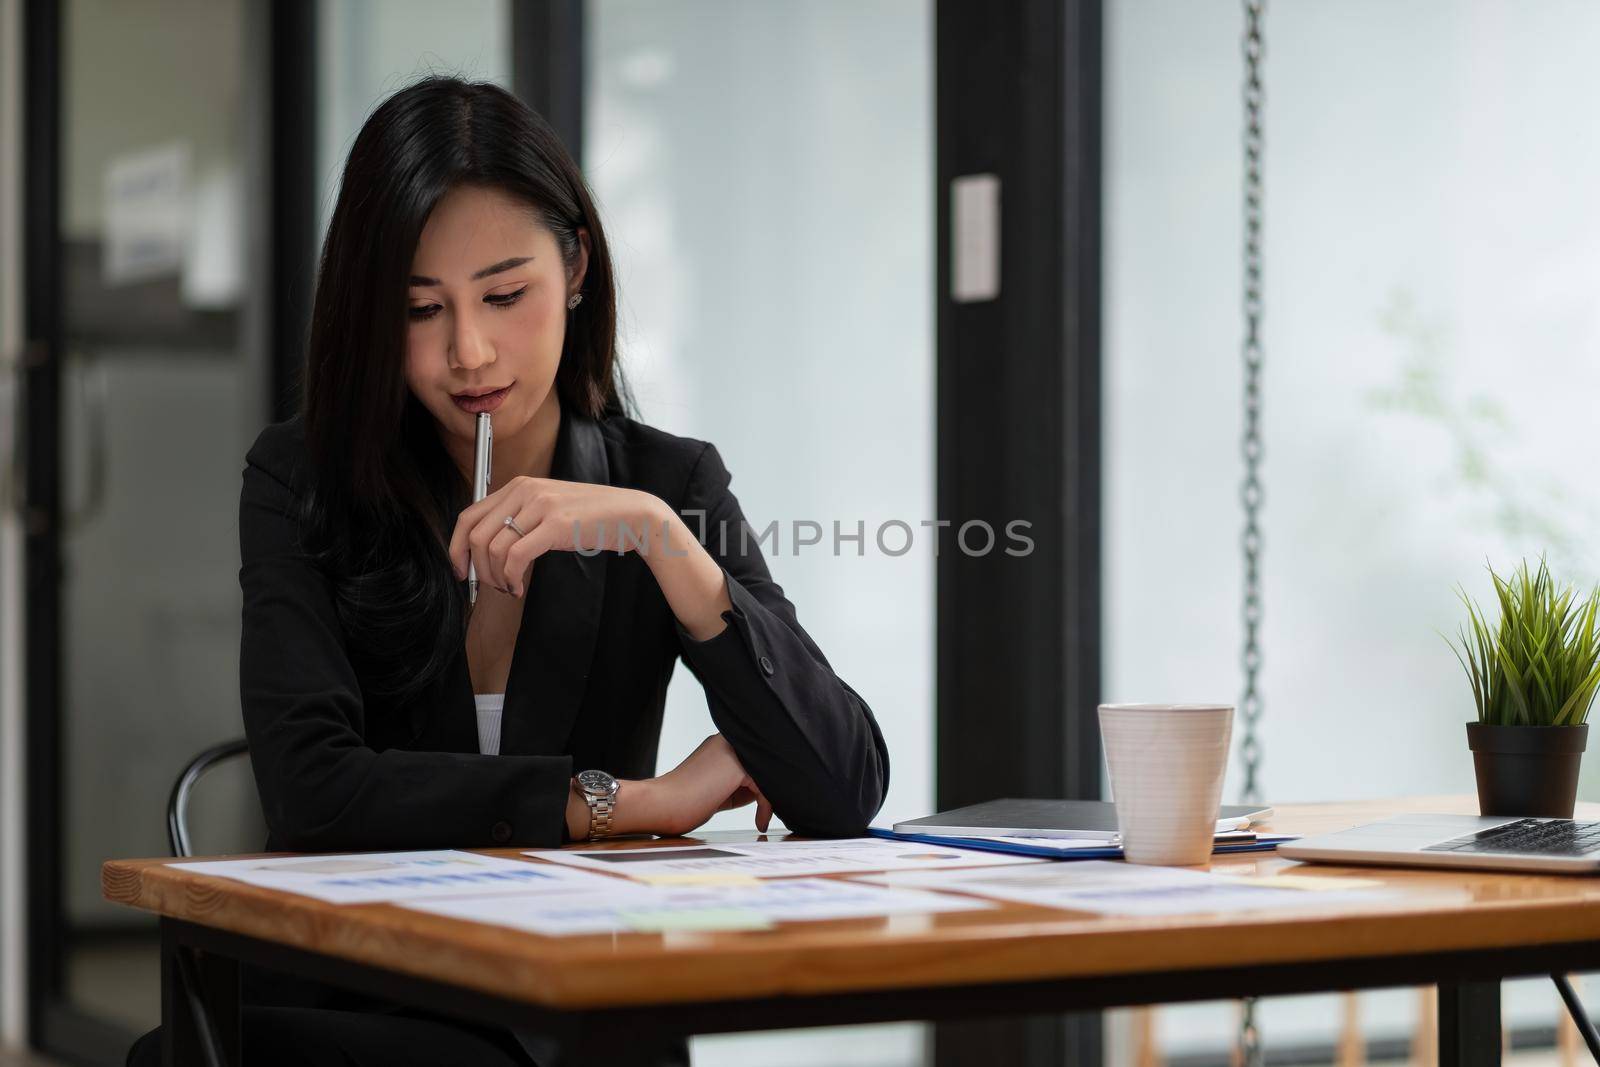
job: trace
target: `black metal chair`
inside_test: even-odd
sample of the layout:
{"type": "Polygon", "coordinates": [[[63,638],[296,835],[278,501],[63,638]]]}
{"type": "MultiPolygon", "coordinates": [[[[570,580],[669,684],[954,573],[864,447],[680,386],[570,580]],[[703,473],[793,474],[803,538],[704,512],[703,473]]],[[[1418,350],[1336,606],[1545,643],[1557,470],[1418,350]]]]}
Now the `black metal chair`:
{"type": "Polygon", "coordinates": [[[167,810],[167,827],[170,850],[175,858],[187,858],[193,855],[187,823],[187,811],[191,793],[202,777],[222,763],[248,754],[248,743],[244,738],[238,738],[212,746],[199,753],[185,766],[175,783],[169,798],[167,810]]]}
{"type": "MultiPolygon", "coordinates": [[[[167,830],[171,854],[177,858],[189,858],[192,853],[187,817],[190,795],[203,776],[225,762],[248,754],[247,740],[239,738],[208,747],[190,760],[180,773],[171,792],[167,807],[167,830]]],[[[180,948],[176,953],[175,962],[184,995],[195,1023],[202,1053],[209,1067],[227,1067],[227,1061],[209,1009],[201,992],[197,960],[192,952],[180,948]]]]}
{"type": "Polygon", "coordinates": [[[1551,975],[1575,1025],[1596,1062],[1600,1064],[1600,1036],[1585,1007],[1565,974],[1556,973],[1551,975]]]}

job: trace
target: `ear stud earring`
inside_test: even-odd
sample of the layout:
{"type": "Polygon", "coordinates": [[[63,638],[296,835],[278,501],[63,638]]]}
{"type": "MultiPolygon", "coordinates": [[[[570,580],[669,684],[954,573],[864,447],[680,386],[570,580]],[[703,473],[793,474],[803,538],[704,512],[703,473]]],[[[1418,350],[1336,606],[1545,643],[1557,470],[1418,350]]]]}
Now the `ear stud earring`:
{"type": "Polygon", "coordinates": [[[582,302],[583,294],[580,292],[572,295],[568,300],[566,305],[569,310],[575,309],[582,302]]]}

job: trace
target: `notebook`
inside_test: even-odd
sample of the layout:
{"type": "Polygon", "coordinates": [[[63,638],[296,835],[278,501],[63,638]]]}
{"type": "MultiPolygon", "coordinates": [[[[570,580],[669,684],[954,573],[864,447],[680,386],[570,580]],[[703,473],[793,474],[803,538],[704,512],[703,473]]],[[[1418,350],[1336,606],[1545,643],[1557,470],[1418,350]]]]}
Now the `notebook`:
{"type": "MultiPolygon", "coordinates": [[[[986,838],[991,837],[1100,838],[1112,843],[1118,836],[1116,809],[1112,802],[1071,800],[1007,798],[989,801],[894,824],[894,833],[938,837],[986,838]]],[[[1225,805],[1220,809],[1217,832],[1242,829],[1269,816],[1273,809],[1263,805],[1225,805]]]]}

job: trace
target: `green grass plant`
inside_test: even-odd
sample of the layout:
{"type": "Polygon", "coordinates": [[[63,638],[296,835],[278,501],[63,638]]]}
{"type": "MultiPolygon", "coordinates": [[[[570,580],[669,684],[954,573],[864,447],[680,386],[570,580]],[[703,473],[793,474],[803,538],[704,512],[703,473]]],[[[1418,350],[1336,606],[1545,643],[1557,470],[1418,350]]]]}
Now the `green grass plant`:
{"type": "Polygon", "coordinates": [[[1571,586],[1557,587],[1543,558],[1532,573],[1526,559],[1505,579],[1488,568],[1501,614],[1494,624],[1460,587],[1457,592],[1468,610],[1468,622],[1459,631],[1460,644],[1449,642],[1469,678],[1480,723],[1519,726],[1575,726],[1583,723],[1600,687],[1600,586],[1580,600],[1571,586]]]}

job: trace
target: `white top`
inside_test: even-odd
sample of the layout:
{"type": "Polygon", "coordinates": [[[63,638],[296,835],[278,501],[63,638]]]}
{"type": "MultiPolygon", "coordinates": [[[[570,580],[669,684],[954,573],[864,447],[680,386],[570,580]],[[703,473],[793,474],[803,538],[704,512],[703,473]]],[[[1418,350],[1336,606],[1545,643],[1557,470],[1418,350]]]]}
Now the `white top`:
{"type": "Polygon", "coordinates": [[[502,717],[505,693],[475,694],[476,718],[480,754],[498,755],[500,750],[502,717]]]}

